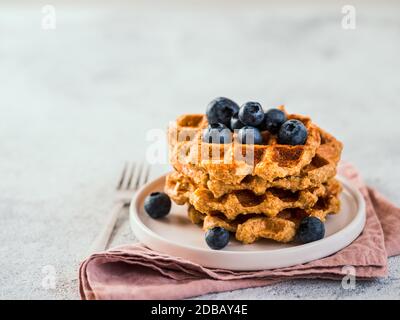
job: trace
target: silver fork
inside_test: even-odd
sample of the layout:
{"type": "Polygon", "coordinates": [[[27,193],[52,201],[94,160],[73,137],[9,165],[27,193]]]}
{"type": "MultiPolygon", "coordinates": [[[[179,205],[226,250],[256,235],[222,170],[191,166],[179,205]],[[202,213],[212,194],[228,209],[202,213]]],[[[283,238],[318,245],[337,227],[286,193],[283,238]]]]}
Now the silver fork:
{"type": "Polygon", "coordinates": [[[116,190],[114,205],[106,222],[101,231],[91,245],[90,253],[101,251],[106,249],[121,211],[124,207],[130,204],[133,196],[140,187],[148,181],[150,171],[150,167],[144,163],[138,164],[133,162],[131,163],[125,163],[122,173],[117,185],[116,190]]]}

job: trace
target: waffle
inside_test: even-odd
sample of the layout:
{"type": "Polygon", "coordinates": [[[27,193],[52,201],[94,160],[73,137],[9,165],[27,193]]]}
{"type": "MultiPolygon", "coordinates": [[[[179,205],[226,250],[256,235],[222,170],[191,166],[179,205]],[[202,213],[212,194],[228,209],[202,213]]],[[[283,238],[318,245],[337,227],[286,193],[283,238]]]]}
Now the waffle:
{"type": "Polygon", "coordinates": [[[170,162],[177,170],[182,172],[183,167],[191,177],[191,170],[205,173],[208,177],[196,177],[196,180],[200,179],[204,184],[208,180],[219,180],[229,184],[237,185],[249,175],[260,178],[269,182],[273,180],[290,176],[299,176],[303,168],[311,163],[321,142],[321,136],[319,128],[311,122],[310,118],[299,115],[287,114],[288,119],[296,119],[303,122],[308,132],[308,137],[305,144],[295,146],[278,144],[276,136],[271,134],[267,131],[262,132],[264,144],[260,145],[245,145],[238,143],[234,132],[231,144],[214,144],[202,142],[202,132],[207,126],[207,121],[205,115],[199,114],[188,114],[178,118],[176,122],[170,125],[168,132],[170,162]]]}
{"type": "Polygon", "coordinates": [[[201,225],[205,231],[215,227],[222,227],[235,234],[236,239],[246,244],[252,243],[261,238],[270,239],[281,242],[289,242],[294,240],[297,229],[302,218],[309,216],[314,216],[325,222],[327,214],[334,214],[340,211],[340,203],[338,197],[340,189],[336,193],[330,194],[320,198],[314,206],[308,209],[287,209],[280,212],[277,216],[271,217],[267,217],[263,215],[252,214],[246,215],[239,215],[233,220],[228,219],[225,215],[218,213],[208,215],[196,210],[194,206],[189,205],[188,216],[193,223],[201,225]]]}
{"type": "Polygon", "coordinates": [[[340,206],[339,196],[342,186],[335,178],[337,165],[341,157],[342,144],[331,135],[317,126],[307,117],[288,113],[281,107],[288,119],[296,119],[302,122],[307,129],[308,136],[305,144],[295,146],[278,144],[276,135],[272,135],[267,131],[262,132],[263,144],[257,145],[238,143],[235,131],[232,136],[232,142],[225,144],[214,144],[203,142],[202,134],[208,123],[204,114],[190,114],[179,117],[169,128],[168,133],[170,161],[175,170],[166,177],[165,191],[177,205],[188,204],[188,214],[191,221],[206,230],[216,227],[222,227],[235,234],[236,239],[246,244],[251,243],[260,238],[272,239],[281,242],[289,242],[294,240],[300,221],[307,216],[314,216],[324,222],[328,214],[339,212],[340,206]]]}
{"type": "Polygon", "coordinates": [[[327,183],[314,188],[293,192],[275,188],[268,189],[263,195],[258,196],[247,190],[236,191],[228,194],[220,198],[214,198],[211,192],[204,188],[200,188],[190,195],[189,201],[197,210],[210,215],[214,212],[221,212],[229,219],[234,219],[240,214],[249,214],[253,213],[267,215],[265,216],[273,217],[283,210],[293,208],[308,209],[314,206],[317,202],[319,198],[331,193],[339,188],[340,185],[337,180],[333,179],[327,183]]]}
{"type": "Polygon", "coordinates": [[[341,155],[342,147],[342,143],[337,140],[331,135],[318,127],[321,142],[314,157],[309,164],[302,169],[299,175],[290,176],[282,178],[278,178],[271,181],[266,180],[261,177],[249,175],[238,183],[231,183],[228,181],[213,179],[209,179],[208,173],[203,169],[194,165],[179,163],[174,164],[175,170],[191,178],[197,185],[205,185],[213,193],[214,197],[218,198],[233,191],[242,190],[251,190],[257,195],[264,194],[268,188],[278,188],[287,189],[293,191],[302,190],[318,186],[322,183],[325,183],[336,175],[336,167],[341,155]]]}
{"type": "Polygon", "coordinates": [[[165,185],[164,190],[175,203],[179,205],[183,205],[189,202],[190,194],[194,192],[196,188],[196,186],[192,180],[184,175],[177,172],[172,172],[166,176],[166,181],[165,185]]]}
{"type": "Polygon", "coordinates": [[[265,193],[258,196],[248,190],[240,190],[229,193],[220,198],[215,198],[210,190],[203,186],[198,187],[192,183],[190,179],[176,172],[168,175],[166,179],[165,191],[176,203],[181,205],[186,203],[190,203],[199,211],[205,214],[211,214],[214,212],[222,212],[228,219],[233,220],[240,214],[262,214],[273,217],[285,209],[293,208],[308,209],[312,207],[322,198],[339,192],[340,188],[340,183],[334,179],[329,180],[327,183],[308,189],[293,192],[289,190],[274,188],[267,189],[265,193]]]}

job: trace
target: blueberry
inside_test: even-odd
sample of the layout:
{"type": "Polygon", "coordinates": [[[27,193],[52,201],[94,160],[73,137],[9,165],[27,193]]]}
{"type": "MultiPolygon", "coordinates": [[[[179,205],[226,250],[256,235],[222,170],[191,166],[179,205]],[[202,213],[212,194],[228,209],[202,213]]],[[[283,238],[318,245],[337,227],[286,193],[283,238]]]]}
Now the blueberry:
{"type": "Polygon", "coordinates": [[[205,239],[207,244],[211,249],[218,250],[223,248],[228,244],[230,236],[229,231],[221,227],[215,227],[213,228],[208,230],[205,235],[205,239]]]}
{"type": "Polygon", "coordinates": [[[230,130],[225,125],[220,123],[215,123],[217,124],[210,124],[203,132],[203,141],[209,143],[224,144],[233,142],[232,141],[232,134],[230,130]]]}
{"type": "Polygon", "coordinates": [[[278,144],[295,145],[302,145],[306,142],[308,133],[306,128],[302,122],[298,120],[293,119],[287,121],[283,124],[279,130],[278,137],[278,144]]]}
{"type": "Polygon", "coordinates": [[[262,144],[263,139],[261,134],[259,130],[256,128],[248,126],[245,126],[238,131],[238,135],[237,135],[239,143],[244,144],[262,144]]]}
{"type": "Polygon", "coordinates": [[[221,123],[227,126],[230,126],[230,121],[233,115],[239,111],[239,106],[233,101],[227,98],[222,97],[218,97],[210,102],[207,107],[206,112],[207,117],[209,124],[221,123]]]}
{"type": "Polygon", "coordinates": [[[238,116],[240,121],[244,124],[249,126],[253,126],[255,127],[262,123],[262,122],[264,118],[264,113],[262,107],[259,103],[255,102],[247,102],[240,107],[238,116]]]}
{"type": "Polygon", "coordinates": [[[238,129],[242,129],[240,128],[244,127],[244,124],[240,121],[238,117],[238,113],[237,113],[233,115],[230,121],[230,128],[233,130],[238,129]]]}
{"type": "Polygon", "coordinates": [[[305,217],[300,223],[299,228],[297,232],[297,239],[302,243],[307,243],[319,240],[323,238],[325,234],[325,230],[324,223],[319,219],[315,217],[305,217]]]}
{"type": "Polygon", "coordinates": [[[266,131],[267,129],[270,133],[274,134],[278,133],[279,130],[282,124],[287,120],[286,116],[284,112],[278,109],[269,109],[264,115],[264,120],[263,124],[266,131]]]}
{"type": "Polygon", "coordinates": [[[145,211],[147,212],[149,216],[155,219],[160,218],[165,216],[170,212],[171,206],[171,201],[168,195],[162,192],[153,192],[145,199],[144,206],[145,211]]]}

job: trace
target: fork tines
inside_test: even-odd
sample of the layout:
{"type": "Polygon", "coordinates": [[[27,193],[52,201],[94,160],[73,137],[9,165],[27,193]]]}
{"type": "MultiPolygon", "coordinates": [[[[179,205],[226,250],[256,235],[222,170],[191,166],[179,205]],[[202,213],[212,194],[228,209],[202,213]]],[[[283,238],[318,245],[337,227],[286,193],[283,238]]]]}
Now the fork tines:
{"type": "Polygon", "coordinates": [[[119,190],[135,190],[147,182],[149,177],[149,166],[143,162],[138,164],[134,162],[126,162],[123,169],[117,188],[119,190]]]}

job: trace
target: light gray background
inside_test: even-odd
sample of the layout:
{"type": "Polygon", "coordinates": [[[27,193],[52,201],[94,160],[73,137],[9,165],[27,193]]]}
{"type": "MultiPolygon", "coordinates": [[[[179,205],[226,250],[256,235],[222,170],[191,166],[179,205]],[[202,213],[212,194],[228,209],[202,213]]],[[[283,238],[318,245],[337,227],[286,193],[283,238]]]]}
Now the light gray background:
{"type": "MultiPolygon", "coordinates": [[[[280,3],[211,1],[200,3],[171,1],[163,3],[100,1],[71,2],[73,1],[0,1],[0,287],[0,298],[78,299],[77,269],[79,262],[97,233],[112,204],[114,186],[124,160],[139,160],[145,158],[147,129],[164,127],[180,113],[201,112],[212,98],[223,95],[242,103],[248,100],[258,100],[267,108],[284,102],[290,111],[312,115],[313,119],[345,143],[344,158],[359,166],[367,182],[400,205],[399,141],[400,135],[399,109],[400,89],[400,11],[397,2],[351,2],[357,9],[357,30],[343,30],[341,25],[343,1],[331,1],[325,7],[313,2],[288,2],[280,3]],[[57,16],[57,29],[45,31],[41,28],[42,8],[46,4],[54,4],[57,16]],[[42,287],[42,268],[47,265],[54,266],[57,278],[56,288],[48,291],[42,287]]],[[[390,276],[385,279],[358,283],[355,290],[343,290],[339,282],[312,280],[287,282],[273,286],[208,295],[200,298],[225,299],[295,299],[400,298],[399,257],[390,261],[390,276]]],[[[134,242],[124,212],[113,240],[113,245],[134,242]]],[[[169,169],[167,165],[153,166],[152,177],[169,169]]]]}

